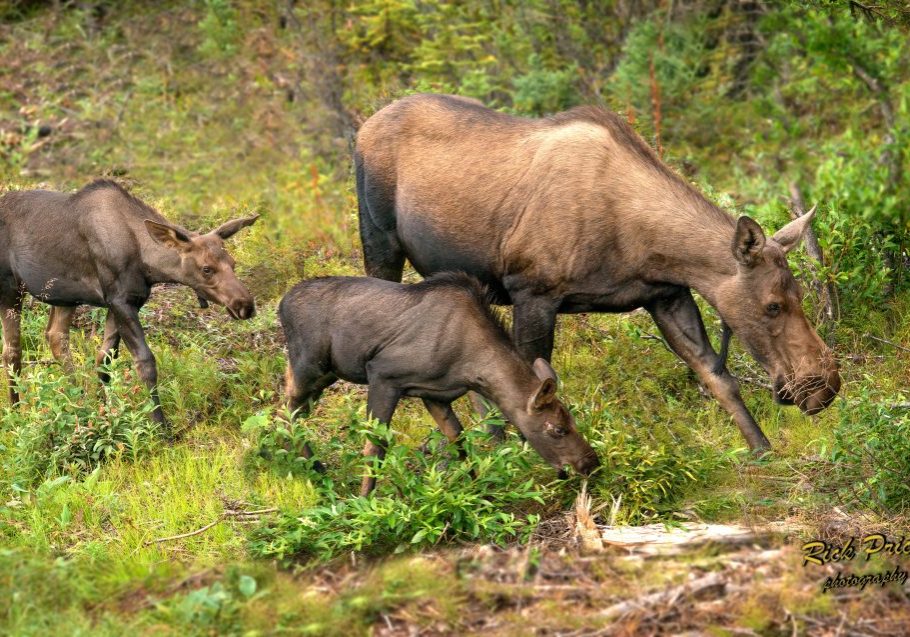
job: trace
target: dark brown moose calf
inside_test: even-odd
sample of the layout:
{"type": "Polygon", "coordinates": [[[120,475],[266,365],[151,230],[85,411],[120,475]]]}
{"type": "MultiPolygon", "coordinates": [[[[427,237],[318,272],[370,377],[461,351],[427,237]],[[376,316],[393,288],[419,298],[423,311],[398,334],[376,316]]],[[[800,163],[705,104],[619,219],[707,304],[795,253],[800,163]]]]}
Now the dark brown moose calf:
{"type": "MultiPolygon", "coordinates": [[[[368,385],[367,414],[388,424],[401,396],[419,397],[448,439],[456,443],[462,428],[450,404],[471,389],[494,402],[548,463],[561,471],[566,464],[586,475],[599,465],[594,451],[575,428],[573,418],[556,396],[556,374],[545,360],[539,359],[532,365],[524,361],[486,303],[485,292],[475,279],[459,273],[444,273],[412,286],[361,277],[332,277],[309,280],[296,285],[281,301],[278,314],[286,335],[289,360],[286,381],[289,408],[306,413],[324,389],[338,379],[368,385]]],[[[363,455],[382,459],[386,449],[368,441],[363,455]]],[[[363,480],[361,492],[365,496],[375,487],[375,478],[368,475],[363,480]]]]}
{"type": "MultiPolygon", "coordinates": [[[[241,229],[254,223],[258,215],[231,221],[206,234],[198,234],[169,223],[163,216],[115,183],[101,179],[72,194],[39,190],[9,192],[0,199],[0,318],[3,330],[3,364],[17,374],[21,371],[20,316],[24,291],[53,306],[47,334],[54,356],[66,363],[66,335],[74,306],[86,304],[108,308],[103,345],[98,357],[99,364],[115,354],[122,338],[133,357],[139,375],[149,388],[155,407],[152,416],[170,434],[157,393],[157,372],[155,359],[146,342],[138,314],[155,283],[174,282],[190,286],[201,300],[223,304],[234,319],[248,319],[255,314],[254,298],[234,274],[234,262],[222,243],[241,229]]],[[[14,385],[9,381],[10,402],[19,401],[14,385]]]]}
{"type": "Polygon", "coordinates": [[[620,312],[645,307],[670,346],[692,369],[734,419],[751,448],[764,451],[770,444],[742,401],[737,384],[711,346],[691,290],[696,290],[717,312],[771,377],[775,399],[813,414],[829,405],[841,387],[836,360],[803,315],[801,291],[786,263],[786,254],[798,245],[811,220],[811,213],[790,223],[769,238],[751,217],[731,218],[668,168],[622,118],[602,109],[583,107],[542,119],[519,118],[488,109],[476,101],[453,96],[417,95],[398,100],[372,116],[359,130],[355,158],[360,229],[367,275],[399,282],[406,257],[423,276],[446,270],[463,270],[490,286],[500,303],[514,304],[514,340],[527,361],[550,357],[557,313],[620,312]]]}

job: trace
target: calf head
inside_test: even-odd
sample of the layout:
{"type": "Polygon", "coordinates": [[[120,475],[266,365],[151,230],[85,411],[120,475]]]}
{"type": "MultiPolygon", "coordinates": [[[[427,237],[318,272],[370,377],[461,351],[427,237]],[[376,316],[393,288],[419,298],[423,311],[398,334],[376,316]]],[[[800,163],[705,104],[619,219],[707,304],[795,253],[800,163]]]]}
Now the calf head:
{"type": "Polygon", "coordinates": [[[572,416],[561,402],[556,398],[557,378],[555,372],[545,360],[538,358],[533,367],[538,383],[528,399],[525,411],[516,418],[516,425],[533,448],[549,463],[558,470],[562,471],[566,465],[570,465],[579,473],[587,475],[599,466],[599,461],[594,451],[577,430],[572,416]]]}
{"type": "Polygon", "coordinates": [[[717,288],[717,308],[723,318],[772,379],[774,399],[782,404],[795,404],[809,415],[820,412],[831,403],[839,390],[841,381],[833,354],[816,333],[804,315],[802,307],[802,292],[786,262],[786,254],[799,245],[814,215],[815,207],[811,211],[786,225],[769,239],[759,225],[749,217],[740,217],[737,223],[732,248],[737,264],[737,273],[717,288]]]}
{"type": "Polygon", "coordinates": [[[175,251],[179,256],[179,263],[174,270],[169,272],[175,281],[188,286],[195,291],[201,306],[206,307],[211,302],[223,305],[233,319],[248,319],[255,315],[255,304],[252,295],[234,273],[235,261],[224,248],[224,241],[243,228],[252,225],[260,215],[255,215],[228,222],[205,234],[187,233],[173,225],[146,220],[145,224],[150,235],[158,243],[175,251]]]}

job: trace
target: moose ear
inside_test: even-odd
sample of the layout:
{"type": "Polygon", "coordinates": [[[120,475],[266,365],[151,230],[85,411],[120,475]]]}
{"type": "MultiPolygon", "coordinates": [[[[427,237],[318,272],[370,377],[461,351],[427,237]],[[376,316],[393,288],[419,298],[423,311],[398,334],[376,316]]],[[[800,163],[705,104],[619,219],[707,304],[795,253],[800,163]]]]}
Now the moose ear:
{"type": "Polygon", "coordinates": [[[146,219],[144,222],[149,233],[152,238],[161,245],[181,251],[185,250],[190,247],[191,243],[189,236],[177,227],[160,223],[146,219]]]}
{"type": "Polygon", "coordinates": [[[551,378],[545,378],[541,383],[534,393],[528,400],[527,410],[529,414],[534,414],[540,412],[549,405],[553,403],[556,399],[557,384],[555,380],[551,378]]]}
{"type": "Polygon", "coordinates": [[[816,212],[817,204],[807,212],[784,226],[773,235],[772,239],[779,244],[785,254],[798,246],[808,230],[811,226],[811,222],[816,212]]]}
{"type": "Polygon", "coordinates": [[[558,380],[556,373],[548,362],[542,358],[537,358],[534,362],[532,367],[538,379],[542,380],[549,379],[556,381],[558,380]]]}
{"type": "Polygon", "coordinates": [[[740,264],[751,267],[757,263],[760,257],[766,241],[763,230],[754,220],[747,216],[741,216],[737,222],[732,245],[733,255],[740,264]]]}
{"type": "Polygon", "coordinates": [[[249,217],[241,218],[226,222],[211,232],[224,240],[226,240],[231,237],[243,228],[250,226],[256,222],[260,215],[258,214],[249,217]]]}

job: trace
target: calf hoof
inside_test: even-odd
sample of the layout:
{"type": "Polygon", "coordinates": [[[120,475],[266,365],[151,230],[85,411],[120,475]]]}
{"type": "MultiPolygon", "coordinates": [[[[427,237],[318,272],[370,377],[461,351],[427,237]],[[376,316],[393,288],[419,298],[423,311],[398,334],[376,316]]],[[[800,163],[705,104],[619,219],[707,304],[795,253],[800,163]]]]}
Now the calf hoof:
{"type": "Polygon", "coordinates": [[[493,441],[497,443],[501,443],[505,441],[505,429],[502,425],[494,424],[488,424],[486,427],[486,431],[493,441]]]}

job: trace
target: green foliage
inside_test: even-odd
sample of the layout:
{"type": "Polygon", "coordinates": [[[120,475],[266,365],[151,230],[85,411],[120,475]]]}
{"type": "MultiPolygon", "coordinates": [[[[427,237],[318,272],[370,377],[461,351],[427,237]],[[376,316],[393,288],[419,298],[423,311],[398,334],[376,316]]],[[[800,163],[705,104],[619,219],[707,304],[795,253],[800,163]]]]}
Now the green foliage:
{"type": "Polygon", "coordinates": [[[842,495],[855,505],[885,514],[907,510],[910,506],[910,482],[906,479],[910,472],[910,410],[904,394],[886,397],[870,389],[870,378],[863,385],[842,410],[840,421],[834,432],[834,441],[830,454],[832,474],[829,479],[840,488],[842,495]]]}
{"type": "Polygon", "coordinates": [[[183,628],[187,634],[207,635],[212,634],[233,634],[239,629],[238,620],[239,609],[237,597],[220,582],[216,582],[211,585],[202,587],[176,597],[158,606],[157,613],[161,619],[176,627],[183,628]]]}
{"type": "MultiPolygon", "coordinates": [[[[254,531],[249,548],[255,555],[287,561],[315,559],[327,560],[350,551],[372,554],[428,547],[443,542],[480,541],[501,544],[525,537],[536,527],[538,515],[528,511],[544,503],[549,490],[537,483],[530,473],[532,452],[514,439],[490,451],[486,434],[470,431],[463,437],[469,459],[445,464],[436,452],[421,454],[393,442],[391,429],[375,424],[361,432],[363,436],[386,439],[391,446],[380,470],[376,470],[378,486],[371,496],[339,499],[333,481],[328,477],[322,484],[322,497],[326,504],[299,511],[284,512],[278,521],[267,524],[254,531]]],[[[362,474],[363,459],[351,458],[339,472],[362,474]]],[[[438,448],[445,438],[435,432],[429,439],[428,448],[438,448]]],[[[444,451],[454,456],[455,448],[450,444],[444,451]]]]}
{"type": "Polygon", "coordinates": [[[577,420],[586,425],[587,438],[601,460],[602,466],[592,480],[591,492],[606,502],[618,503],[615,516],[618,523],[637,524],[671,517],[678,510],[688,490],[695,485],[710,483],[722,469],[729,468],[744,450],[738,449],[728,451],[702,447],[686,447],[673,440],[661,440],[645,429],[646,425],[622,422],[605,406],[590,405],[576,413],[577,420]]]}
{"type": "Polygon", "coordinates": [[[70,377],[39,368],[33,373],[24,376],[19,387],[21,398],[19,404],[3,409],[3,423],[13,430],[12,453],[9,462],[14,482],[28,486],[59,473],[82,474],[117,456],[134,460],[151,450],[160,427],[149,418],[153,407],[149,401],[140,402],[128,396],[145,393],[137,384],[126,382],[122,374],[113,371],[106,401],[94,398],[70,377]]]}
{"type": "Polygon", "coordinates": [[[514,101],[515,108],[520,112],[538,116],[555,113],[576,105],[579,99],[573,83],[577,75],[577,69],[574,65],[562,70],[545,69],[540,58],[536,53],[529,59],[529,69],[526,74],[516,77],[513,82],[515,88],[514,101]]]}
{"type": "Polygon", "coordinates": [[[314,459],[306,458],[305,447],[309,439],[305,418],[293,418],[287,411],[273,417],[271,409],[261,411],[245,420],[241,430],[253,438],[256,449],[256,455],[272,470],[281,475],[308,475],[313,471],[314,459]]]}
{"type": "Polygon", "coordinates": [[[199,23],[199,29],[203,35],[203,39],[199,46],[199,51],[202,55],[214,58],[226,58],[236,53],[241,33],[236,9],[232,0],[204,0],[205,14],[203,18],[199,23]]]}
{"type": "MultiPolygon", "coordinates": [[[[813,419],[772,404],[766,390],[744,382],[742,395],[774,445],[776,460],[756,465],[739,461],[740,436],[724,411],[703,399],[683,365],[661,347],[647,314],[561,316],[555,362],[569,398],[598,394],[575,409],[579,424],[604,461],[588,485],[602,516],[613,501],[618,522],[670,521],[692,508],[707,520],[814,515],[831,507],[869,507],[886,520],[906,508],[906,413],[879,406],[899,401],[907,362],[893,349],[869,355],[866,331],[908,343],[907,266],[907,179],[890,168],[910,165],[907,35],[887,20],[850,13],[849,3],[817,0],[808,4],[527,1],[435,3],[400,0],[265,2],[258,0],[199,0],[193,3],[15,2],[0,48],[0,187],[76,188],[97,175],[115,175],[174,221],[199,230],[254,209],[264,214],[258,224],[229,242],[241,277],[256,296],[259,312],[252,321],[228,322],[220,312],[198,312],[188,289],[157,289],[142,316],[159,365],[163,406],[184,438],[174,446],[154,445],[147,395],[122,373],[101,401],[91,374],[62,377],[38,362],[48,358],[38,311],[26,312],[22,337],[27,360],[22,406],[13,409],[0,399],[0,565],[0,633],[15,635],[80,634],[367,634],[398,608],[431,609],[456,618],[472,580],[448,571],[440,559],[389,559],[333,595],[301,590],[301,577],[278,570],[260,556],[313,562],[359,548],[371,555],[475,540],[505,542],[526,537],[538,515],[567,508],[576,495],[577,479],[550,483],[554,472],[513,438],[502,449],[469,432],[470,460],[442,466],[452,449],[423,456],[415,451],[431,424],[420,405],[402,403],[396,414],[397,437],[372,499],[353,497],[365,466],[360,454],[363,390],[340,383],[327,392],[309,418],[292,423],[277,411],[284,357],[275,315],[276,300],[301,277],[363,273],[347,142],[357,123],[397,96],[417,91],[455,91],[511,113],[546,114],[578,103],[603,104],[630,115],[646,140],[655,138],[651,61],[661,100],[664,156],[728,211],[752,214],[771,232],[789,219],[785,198],[791,181],[821,210],[814,226],[828,261],[821,275],[839,286],[846,318],[830,328],[840,356],[846,398],[813,419]],[[253,530],[224,512],[248,506],[285,511],[253,530]],[[307,437],[329,470],[317,476],[300,453],[307,437]],[[203,533],[154,545],[149,540],[192,532],[221,519],[203,533]],[[819,447],[831,447],[824,474],[814,475],[819,447]],[[882,89],[876,92],[858,75],[860,66],[882,89]],[[252,556],[255,571],[232,572],[252,556]],[[856,378],[868,374],[856,399],[856,378]]],[[[73,329],[76,360],[92,360],[103,312],[73,329]]],[[[730,367],[741,377],[765,378],[735,344],[730,367]]],[[[897,3],[869,4],[896,20],[897,3]]],[[[809,272],[801,250],[789,258],[799,272],[809,272]]]]}

